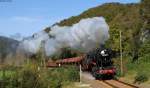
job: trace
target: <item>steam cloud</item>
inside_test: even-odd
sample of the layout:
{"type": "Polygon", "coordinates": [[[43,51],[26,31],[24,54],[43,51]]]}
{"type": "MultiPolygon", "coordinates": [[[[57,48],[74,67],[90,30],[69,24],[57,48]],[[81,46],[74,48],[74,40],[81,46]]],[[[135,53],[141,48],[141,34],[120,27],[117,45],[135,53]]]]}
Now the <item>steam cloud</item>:
{"type": "Polygon", "coordinates": [[[51,27],[51,31],[48,33],[47,33],[43,31],[39,32],[40,33],[35,34],[31,37],[25,39],[20,43],[19,48],[20,49],[26,53],[31,54],[36,54],[39,50],[41,46],[43,50],[44,50],[46,55],[49,56],[50,56],[56,53],[61,50],[61,49],[67,47],[65,48],[77,49],[83,51],[81,52],[86,52],[91,50],[95,48],[97,45],[104,44],[105,42],[109,37],[109,32],[108,34],[109,28],[103,17],[94,17],[92,18],[82,19],[82,20],[75,24],[71,26],[65,26],[61,27],[57,25],[51,27]],[[49,35],[51,36],[53,37],[49,37],[49,35]]]}

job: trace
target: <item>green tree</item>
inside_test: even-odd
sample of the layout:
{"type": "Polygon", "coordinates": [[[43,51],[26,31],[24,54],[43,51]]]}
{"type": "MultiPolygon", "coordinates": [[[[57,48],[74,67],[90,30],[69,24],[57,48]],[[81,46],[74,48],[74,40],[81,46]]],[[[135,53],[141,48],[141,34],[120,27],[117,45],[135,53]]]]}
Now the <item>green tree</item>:
{"type": "Polygon", "coordinates": [[[144,29],[146,29],[150,30],[150,9],[149,11],[150,5],[150,1],[148,0],[141,0],[141,12],[140,12],[144,21],[144,29]]]}

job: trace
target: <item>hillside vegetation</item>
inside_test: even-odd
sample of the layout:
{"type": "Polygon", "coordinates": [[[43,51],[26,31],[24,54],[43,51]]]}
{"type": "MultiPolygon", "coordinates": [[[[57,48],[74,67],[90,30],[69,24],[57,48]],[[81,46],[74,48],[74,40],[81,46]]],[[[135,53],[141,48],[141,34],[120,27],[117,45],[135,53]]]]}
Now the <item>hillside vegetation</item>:
{"type": "Polygon", "coordinates": [[[1,36],[0,37],[0,63],[3,62],[5,57],[9,54],[15,54],[16,53],[16,49],[19,43],[19,41],[9,38],[1,36]]]}
{"type": "MultiPolygon", "coordinates": [[[[85,18],[98,16],[102,16],[107,20],[105,21],[109,24],[110,30],[110,38],[107,44],[107,45],[115,50],[119,51],[119,29],[120,31],[121,29],[123,38],[122,37],[123,45],[123,51],[126,52],[130,52],[133,48],[133,44],[131,47],[131,44],[135,41],[133,41],[136,37],[140,37],[139,36],[140,29],[142,25],[142,20],[140,18],[139,9],[139,5],[137,4],[127,4],[127,5],[116,3],[112,3],[108,4],[104,4],[104,5],[93,8],[90,9],[82,13],[81,15],[72,17],[64,20],[57,24],[62,26],[67,25],[69,26],[79,21],[80,19],[85,18]]],[[[137,47],[137,42],[136,45],[137,47]]]]}
{"type": "MultiPolygon", "coordinates": [[[[149,4],[148,0],[144,0],[140,3],[134,4],[127,4],[113,3],[109,3],[105,4],[92,8],[91,8],[77,16],[73,16],[67,19],[62,20],[61,22],[55,24],[62,26],[70,26],[80,21],[81,19],[86,18],[101,16],[103,16],[108,24],[110,28],[110,32],[109,30],[110,35],[110,39],[107,41],[106,45],[107,47],[111,47],[114,50],[119,51],[120,47],[119,46],[119,35],[120,29],[122,32],[122,43],[123,51],[124,55],[131,55],[133,58],[133,60],[138,58],[138,57],[144,53],[148,53],[149,49],[149,47],[143,45],[148,44],[149,44],[149,22],[149,14],[150,14],[148,9],[150,5],[149,4]],[[146,50],[146,51],[143,52],[141,49],[143,49],[144,46],[146,50]]],[[[45,30],[46,32],[50,31],[50,29],[48,26],[45,30]]]]}

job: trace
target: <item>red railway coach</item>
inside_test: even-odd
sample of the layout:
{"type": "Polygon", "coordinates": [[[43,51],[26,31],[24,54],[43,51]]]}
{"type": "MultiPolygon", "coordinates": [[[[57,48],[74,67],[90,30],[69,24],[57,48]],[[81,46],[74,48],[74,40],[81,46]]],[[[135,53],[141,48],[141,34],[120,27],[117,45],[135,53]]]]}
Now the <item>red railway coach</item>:
{"type": "Polygon", "coordinates": [[[78,56],[80,57],[67,58],[59,60],[53,61],[48,61],[47,63],[47,67],[57,67],[62,65],[71,64],[77,64],[77,65],[81,64],[81,63],[84,58],[83,56],[78,56]]]}

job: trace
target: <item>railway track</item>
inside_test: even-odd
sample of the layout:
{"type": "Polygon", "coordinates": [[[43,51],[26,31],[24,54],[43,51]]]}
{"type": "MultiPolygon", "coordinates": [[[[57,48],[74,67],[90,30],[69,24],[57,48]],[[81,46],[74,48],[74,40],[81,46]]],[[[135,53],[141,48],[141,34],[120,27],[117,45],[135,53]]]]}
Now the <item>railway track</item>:
{"type": "Polygon", "coordinates": [[[134,85],[123,82],[122,81],[113,79],[109,80],[95,80],[91,74],[90,73],[86,73],[84,72],[82,76],[82,79],[83,83],[86,83],[90,85],[91,87],[92,88],[140,88],[134,85]]]}
{"type": "Polygon", "coordinates": [[[108,85],[112,88],[140,88],[134,85],[123,82],[118,80],[112,80],[114,79],[110,80],[103,80],[102,82],[108,85]]]}

